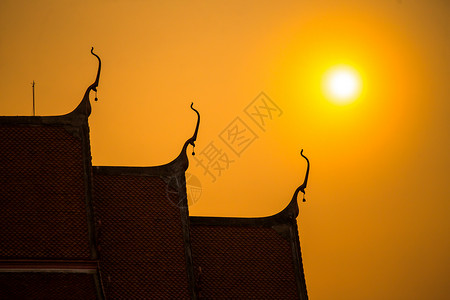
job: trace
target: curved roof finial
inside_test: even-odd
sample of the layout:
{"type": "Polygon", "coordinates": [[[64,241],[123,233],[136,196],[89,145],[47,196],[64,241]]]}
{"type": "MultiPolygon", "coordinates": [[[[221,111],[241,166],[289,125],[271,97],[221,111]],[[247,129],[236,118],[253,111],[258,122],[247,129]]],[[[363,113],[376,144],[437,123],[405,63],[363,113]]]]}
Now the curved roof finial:
{"type": "MultiPolygon", "coordinates": [[[[191,109],[196,112],[198,118],[197,121],[196,127],[193,136],[186,142],[192,145],[195,149],[195,142],[197,137],[200,121],[200,115],[198,111],[194,108],[193,107],[193,101],[190,106],[191,109]]],[[[192,154],[193,155],[195,155],[194,148],[192,154]]]]}
{"type": "MultiPolygon", "coordinates": [[[[94,83],[88,88],[88,93],[91,89],[92,90],[96,92],[97,92],[97,89],[99,81],[100,74],[101,68],[101,60],[99,56],[93,52],[94,48],[93,46],[91,49],[91,54],[98,58],[99,64],[96,79],[94,83]]],[[[95,100],[96,102],[98,99],[96,95],[95,100]]]]}
{"type": "MultiPolygon", "coordinates": [[[[195,141],[196,141],[199,128],[200,120],[200,115],[198,111],[193,107],[193,101],[190,106],[190,107],[197,115],[197,123],[195,128],[194,133],[184,144],[180,153],[177,158],[170,163],[168,163],[174,165],[173,170],[176,170],[184,172],[186,171],[189,165],[189,162],[187,154],[187,149],[189,145],[191,145],[195,148],[195,141]]],[[[194,149],[191,155],[195,155],[194,149]]]]}
{"type": "Polygon", "coordinates": [[[308,177],[309,175],[310,163],[307,157],[303,155],[303,148],[300,153],[302,157],[306,159],[307,163],[307,168],[304,180],[302,184],[297,188],[293,196],[293,199],[297,199],[298,193],[301,192],[303,193],[303,202],[305,202],[306,201],[304,197],[305,193],[305,189],[307,185],[308,177]]]}
{"type": "MultiPolygon", "coordinates": [[[[94,48],[93,46],[91,49],[91,54],[93,55],[97,58],[99,63],[98,68],[97,75],[95,80],[87,89],[81,102],[77,107],[72,113],[85,115],[89,116],[91,112],[91,107],[89,99],[90,93],[91,89],[92,90],[97,93],[97,89],[99,81],[100,74],[101,68],[101,60],[99,56],[93,52],[94,48]]],[[[96,93],[95,100],[96,102],[98,99],[96,93]]]]}

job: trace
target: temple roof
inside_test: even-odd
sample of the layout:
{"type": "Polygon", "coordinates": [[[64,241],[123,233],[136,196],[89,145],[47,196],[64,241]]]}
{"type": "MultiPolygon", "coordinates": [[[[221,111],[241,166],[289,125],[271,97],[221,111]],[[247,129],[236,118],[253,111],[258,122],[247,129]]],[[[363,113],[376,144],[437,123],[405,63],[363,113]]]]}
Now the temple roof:
{"type": "Polygon", "coordinates": [[[101,66],[100,58],[91,48],[91,52],[99,61],[96,79],[87,89],[79,105],[70,113],[59,116],[29,117],[0,117],[0,185],[3,208],[0,212],[1,228],[9,228],[0,237],[0,294],[8,299],[19,298],[27,299],[40,298],[60,299],[71,295],[75,298],[91,299],[118,298],[288,298],[307,299],[306,287],[296,219],[299,213],[297,199],[299,192],[305,193],[309,171],[309,160],[301,153],[308,165],[303,182],[296,190],[286,208],[273,216],[257,218],[198,217],[189,215],[187,201],[185,172],[189,164],[187,152],[189,145],[195,147],[201,116],[191,103],[190,108],[197,114],[197,122],[192,136],[185,141],[178,156],[166,164],[158,166],[140,167],[92,166],[88,119],[91,112],[90,93],[98,88],[101,66]]]}

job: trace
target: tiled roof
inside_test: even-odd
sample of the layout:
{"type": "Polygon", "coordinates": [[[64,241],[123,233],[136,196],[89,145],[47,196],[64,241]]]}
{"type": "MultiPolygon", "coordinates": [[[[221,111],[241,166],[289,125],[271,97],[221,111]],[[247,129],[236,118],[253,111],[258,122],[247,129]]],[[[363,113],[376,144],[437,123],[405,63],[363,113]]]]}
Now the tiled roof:
{"type": "MultiPolygon", "coordinates": [[[[278,299],[308,299],[304,274],[296,219],[298,215],[297,194],[295,193],[291,201],[285,209],[278,213],[268,217],[244,218],[222,217],[190,217],[193,260],[196,272],[197,292],[201,298],[220,298],[224,299],[237,298],[278,299]]],[[[299,189],[300,191],[306,187],[307,176],[299,189]]]]}
{"type": "Polygon", "coordinates": [[[88,117],[90,113],[89,93],[97,87],[100,70],[100,60],[99,67],[96,80],[87,90],[79,106],[71,113],[62,116],[0,117],[0,198],[2,206],[0,213],[0,225],[2,229],[0,236],[0,299],[90,299],[103,297],[97,267],[97,255],[95,246],[92,204],[92,167],[90,150],[88,117]]]}
{"type": "Polygon", "coordinates": [[[186,152],[189,145],[195,146],[200,120],[200,114],[191,106],[198,116],[194,135],[185,142],[179,156],[167,165],[151,167],[92,167],[90,148],[88,118],[91,112],[89,94],[97,88],[100,72],[100,58],[91,51],[99,59],[99,67],[95,81],[87,90],[79,106],[70,114],[53,117],[0,117],[0,198],[2,206],[0,213],[0,299],[82,299],[207,298],[258,298],[307,299],[306,289],[296,219],[298,215],[297,194],[305,190],[309,169],[309,162],[304,182],[295,192],[290,204],[282,211],[274,216],[262,218],[235,218],[189,217],[186,195],[186,172],[189,162],[186,152]]]}
{"type": "Polygon", "coordinates": [[[0,179],[2,208],[0,212],[0,226],[2,230],[0,237],[0,258],[25,258],[86,259],[90,258],[84,179],[84,171],[81,147],[81,141],[70,134],[62,127],[38,126],[9,126],[0,126],[0,179]]]}
{"type": "Polygon", "coordinates": [[[94,178],[95,212],[97,224],[100,264],[100,270],[106,297],[114,299],[121,298],[134,299],[150,297],[161,299],[166,298],[178,299],[183,298],[189,298],[189,291],[185,257],[184,241],[180,209],[176,204],[178,200],[178,193],[160,178],[155,176],[115,175],[95,174],[94,178]]]}
{"type": "Polygon", "coordinates": [[[191,224],[191,235],[194,266],[200,275],[200,281],[198,285],[201,297],[210,299],[214,298],[231,299],[244,298],[269,299],[296,299],[298,296],[292,254],[292,250],[288,241],[271,228],[242,226],[209,226],[191,224]]]}
{"type": "Polygon", "coordinates": [[[63,300],[73,299],[82,300],[96,299],[96,294],[95,279],[93,274],[77,273],[34,272],[0,272],[0,285],[1,299],[31,299],[35,300],[40,299],[59,299],[63,300]]]}

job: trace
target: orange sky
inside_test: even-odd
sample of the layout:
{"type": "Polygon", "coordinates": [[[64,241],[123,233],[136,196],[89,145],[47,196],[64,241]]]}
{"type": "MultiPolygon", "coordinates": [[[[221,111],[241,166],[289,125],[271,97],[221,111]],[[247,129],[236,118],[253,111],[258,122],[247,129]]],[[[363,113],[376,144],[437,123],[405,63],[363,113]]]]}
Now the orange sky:
{"type": "Polygon", "coordinates": [[[311,299],[448,299],[450,295],[450,215],[449,170],[450,166],[449,41],[450,2],[446,1],[381,0],[377,1],[164,1],[15,1],[3,0],[0,5],[0,115],[32,115],[31,81],[36,80],[36,115],[57,115],[69,112],[79,103],[85,90],[95,79],[97,61],[89,52],[92,45],[103,63],[98,95],[90,120],[93,163],[97,165],[149,166],[166,163],[177,156],[184,142],[194,131],[196,116],[189,108],[191,100],[202,115],[196,150],[198,160],[212,143],[233,162],[212,182],[191,156],[189,171],[201,182],[202,194],[190,208],[191,215],[236,216],[266,216],[280,211],[289,201],[296,187],[302,182],[306,165],[299,155],[301,147],[312,163],[306,203],[300,203],[299,225],[308,291],[311,299]],[[330,66],[343,63],[353,66],[363,76],[363,93],[353,104],[338,107],[325,99],[320,92],[320,78],[330,66]],[[244,111],[263,91],[278,108],[261,129],[244,111]],[[226,144],[227,130],[236,125],[248,128],[247,137],[256,140],[237,149],[239,156],[226,144]]]}

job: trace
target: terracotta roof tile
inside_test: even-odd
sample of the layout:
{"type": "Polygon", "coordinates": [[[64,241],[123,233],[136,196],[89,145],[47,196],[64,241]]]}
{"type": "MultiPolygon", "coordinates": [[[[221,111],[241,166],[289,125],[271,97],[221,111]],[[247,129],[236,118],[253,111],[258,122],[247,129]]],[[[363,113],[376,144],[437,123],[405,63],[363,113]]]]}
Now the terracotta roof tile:
{"type": "Polygon", "coordinates": [[[180,210],[175,204],[177,195],[160,177],[138,176],[101,175],[96,174],[94,178],[95,212],[97,221],[101,275],[105,289],[105,293],[108,298],[189,298],[188,284],[180,210]]]}
{"type": "Polygon", "coordinates": [[[87,300],[92,299],[96,299],[96,294],[94,278],[92,274],[62,273],[16,272],[10,273],[0,273],[0,291],[1,299],[56,299],[83,299],[87,300]]]}
{"type": "Polygon", "coordinates": [[[194,265],[200,278],[198,285],[201,298],[228,299],[232,298],[273,299],[294,299],[298,297],[291,248],[288,241],[271,228],[234,226],[208,226],[196,225],[191,227],[191,237],[194,265]]]}
{"type": "Polygon", "coordinates": [[[21,258],[86,259],[90,257],[83,172],[81,141],[70,134],[62,127],[38,126],[0,126],[0,178],[2,211],[0,209],[0,226],[3,230],[0,236],[0,258],[21,258]]]}

